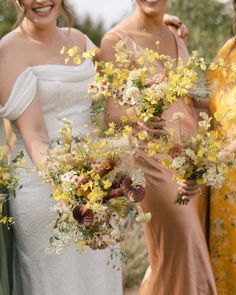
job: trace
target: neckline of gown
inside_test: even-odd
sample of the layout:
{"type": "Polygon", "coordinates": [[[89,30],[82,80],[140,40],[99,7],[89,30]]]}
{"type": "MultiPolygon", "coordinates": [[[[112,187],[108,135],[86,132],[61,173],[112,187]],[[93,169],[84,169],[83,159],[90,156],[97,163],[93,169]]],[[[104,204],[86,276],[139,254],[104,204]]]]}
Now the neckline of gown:
{"type": "MultiPolygon", "coordinates": [[[[176,58],[177,62],[176,63],[176,67],[178,66],[178,62],[181,57],[182,61],[183,59],[184,65],[189,56],[186,57],[186,56],[183,51],[182,47],[180,43],[179,37],[176,34],[176,33],[169,29],[174,38],[175,43],[177,51],[176,58]]],[[[136,49],[143,51],[146,49],[140,45],[130,36],[125,32],[121,30],[113,29],[115,30],[111,30],[111,32],[116,33],[121,37],[120,35],[122,34],[126,38],[132,42],[136,49]]],[[[160,67],[163,71],[164,67],[162,64],[158,63],[158,67],[160,67]]]]}

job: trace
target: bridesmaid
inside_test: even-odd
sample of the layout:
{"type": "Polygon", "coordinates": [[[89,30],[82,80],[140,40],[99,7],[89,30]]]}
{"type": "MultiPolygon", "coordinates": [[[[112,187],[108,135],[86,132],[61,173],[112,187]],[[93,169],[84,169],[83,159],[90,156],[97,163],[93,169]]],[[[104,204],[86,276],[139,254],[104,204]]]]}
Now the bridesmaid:
{"type": "MultiPolygon", "coordinates": [[[[236,242],[235,238],[236,234],[236,181],[236,169],[234,168],[229,171],[226,179],[221,188],[211,190],[210,238],[210,254],[214,273],[216,281],[217,290],[219,295],[230,295],[236,294],[236,242]]],[[[236,71],[231,69],[236,65],[236,41],[235,32],[233,32],[233,36],[219,51],[216,58],[222,58],[225,62],[227,71],[223,73],[219,68],[214,71],[209,71],[207,76],[209,84],[210,96],[210,101],[204,101],[210,105],[210,109],[213,115],[216,114],[220,121],[217,128],[223,128],[226,132],[227,136],[231,142],[226,150],[236,153],[236,140],[232,140],[236,135],[235,131],[236,123],[236,88],[235,81],[232,77],[236,71]]],[[[181,188],[188,198],[192,198],[197,195],[198,186],[192,187],[187,185],[181,188]],[[190,191],[192,196],[188,195],[190,191]]],[[[232,0],[235,13],[234,28],[236,23],[236,0],[232,0]]],[[[224,150],[220,155],[224,156],[224,150]]]]}
{"type": "MultiPolygon", "coordinates": [[[[205,209],[203,199],[197,198],[187,208],[182,206],[174,206],[173,202],[177,193],[178,185],[173,181],[171,172],[162,167],[158,156],[154,158],[148,158],[141,146],[134,157],[134,164],[144,171],[146,179],[146,196],[142,204],[144,210],[152,213],[151,222],[145,226],[145,233],[150,261],[150,265],[143,280],[139,295],[197,295],[201,294],[208,295],[216,294],[215,284],[210,263],[208,251],[203,228],[205,209]]],[[[114,46],[120,39],[124,40],[129,48],[135,51],[139,50],[143,52],[146,47],[157,50],[156,41],[160,41],[158,51],[175,59],[177,64],[178,58],[182,58],[185,64],[188,60],[188,53],[185,42],[177,36],[176,30],[165,25],[163,21],[164,12],[167,4],[167,0],[136,0],[136,8],[133,13],[116,26],[104,36],[101,46],[101,59],[114,61],[114,46]]],[[[182,124],[182,131],[187,137],[197,132],[198,124],[197,116],[192,102],[186,103],[184,99],[174,104],[163,116],[163,120],[156,118],[147,123],[145,129],[153,134],[161,132],[165,126],[178,129],[169,122],[175,112],[181,112],[185,115],[182,124]]],[[[111,98],[107,104],[107,120],[120,123],[119,119],[123,115],[129,116],[134,110],[119,106],[111,98]]],[[[163,73],[164,65],[159,62],[156,66],[159,73],[163,73]]]]}

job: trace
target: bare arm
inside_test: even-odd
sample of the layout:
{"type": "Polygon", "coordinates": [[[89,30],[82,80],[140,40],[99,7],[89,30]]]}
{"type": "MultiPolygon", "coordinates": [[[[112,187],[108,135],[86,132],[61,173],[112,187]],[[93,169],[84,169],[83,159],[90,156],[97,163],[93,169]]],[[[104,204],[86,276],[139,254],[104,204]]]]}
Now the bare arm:
{"type": "Polygon", "coordinates": [[[45,156],[45,152],[47,151],[48,147],[48,135],[46,126],[44,120],[39,100],[37,96],[36,96],[31,104],[27,109],[15,122],[15,123],[21,134],[27,151],[33,163],[37,166],[42,162],[45,156]]]}
{"type": "MultiPolygon", "coordinates": [[[[36,93],[31,104],[29,106],[20,116],[20,117],[16,119],[15,123],[21,134],[27,151],[34,164],[38,166],[43,159],[43,154],[47,150],[48,146],[48,138],[47,129],[44,120],[39,100],[37,93],[36,93]]],[[[7,103],[9,96],[17,78],[28,66],[26,63],[28,57],[19,56],[18,52],[14,51],[16,47],[11,44],[4,44],[0,43],[0,105],[3,106],[7,103]]]]}

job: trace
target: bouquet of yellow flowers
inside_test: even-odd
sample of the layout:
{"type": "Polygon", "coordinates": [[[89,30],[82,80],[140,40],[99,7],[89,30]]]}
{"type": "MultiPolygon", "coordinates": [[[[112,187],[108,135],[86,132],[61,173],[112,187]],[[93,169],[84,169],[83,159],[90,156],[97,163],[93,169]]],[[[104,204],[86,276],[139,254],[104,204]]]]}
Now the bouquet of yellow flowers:
{"type": "Polygon", "coordinates": [[[40,174],[43,181],[52,185],[52,194],[56,204],[52,209],[57,215],[57,219],[52,223],[51,227],[53,234],[50,240],[51,244],[51,251],[59,253],[66,247],[75,243],[81,251],[87,246],[93,249],[102,249],[115,246],[122,238],[122,228],[128,216],[134,217],[138,221],[146,221],[150,218],[149,214],[139,213],[136,206],[136,202],[142,201],[145,192],[144,185],[145,184],[143,174],[139,171],[135,171],[132,175],[128,174],[127,170],[121,168],[122,158],[128,152],[123,148],[119,148],[112,146],[112,142],[105,139],[93,138],[91,134],[81,138],[72,136],[72,123],[66,119],[63,119],[64,126],[60,129],[60,137],[52,146],[49,150],[46,159],[42,164],[40,168],[40,174]]]}
{"type": "Polygon", "coordinates": [[[11,198],[16,196],[16,191],[20,189],[22,187],[19,183],[19,177],[15,170],[21,166],[25,166],[25,162],[23,158],[23,153],[21,152],[12,160],[11,161],[7,158],[9,158],[9,151],[7,146],[5,145],[0,145],[0,223],[7,224],[5,225],[10,226],[14,221],[15,220],[11,217],[5,216],[3,214],[3,207],[6,202],[11,198]]]}
{"type": "Polygon", "coordinates": [[[190,93],[198,78],[197,68],[200,66],[204,70],[206,67],[204,60],[198,57],[197,51],[193,53],[186,66],[180,58],[175,69],[175,61],[169,57],[147,48],[143,51],[139,51],[135,52],[128,49],[124,41],[120,40],[115,47],[115,63],[111,62],[101,61],[96,63],[97,71],[94,83],[90,85],[89,91],[93,94],[93,99],[107,98],[112,97],[121,105],[125,105],[129,107],[133,107],[137,116],[137,119],[146,121],[155,116],[161,117],[164,111],[168,109],[170,105],[180,98],[185,97],[190,93]],[[156,70],[158,63],[164,64],[164,73],[156,75],[156,70]]]}
{"type": "MultiPolygon", "coordinates": [[[[166,151],[161,162],[167,167],[173,169],[174,173],[174,178],[179,182],[190,180],[194,180],[197,184],[216,187],[220,187],[226,176],[229,168],[233,165],[234,157],[233,153],[225,151],[222,156],[219,156],[220,152],[227,146],[227,141],[217,130],[210,130],[211,124],[211,118],[205,113],[200,113],[201,119],[199,122],[199,130],[196,135],[187,140],[183,138],[178,142],[173,139],[173,141],[168,143],[168,147],[166,147],[166,151]]],[[[182,205],[184,204],[188,204],[189,200],[187,199],[182,199],[183,196],[180,192],[177,196],[175,203],[182,205]]]]}

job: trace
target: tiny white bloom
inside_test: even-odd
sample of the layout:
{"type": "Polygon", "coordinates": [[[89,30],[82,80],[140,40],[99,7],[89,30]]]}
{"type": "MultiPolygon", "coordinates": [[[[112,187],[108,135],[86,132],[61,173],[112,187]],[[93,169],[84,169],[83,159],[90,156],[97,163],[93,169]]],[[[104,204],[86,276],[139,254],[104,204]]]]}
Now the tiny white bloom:
{"type": "Polygon", "coordinates": [[[181,112],[177,112],[173,114],[171,121],[176,121],[184,119],[184,114],[181,112]]]}

